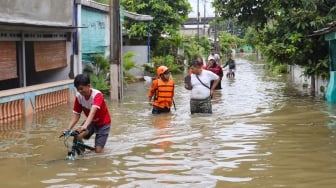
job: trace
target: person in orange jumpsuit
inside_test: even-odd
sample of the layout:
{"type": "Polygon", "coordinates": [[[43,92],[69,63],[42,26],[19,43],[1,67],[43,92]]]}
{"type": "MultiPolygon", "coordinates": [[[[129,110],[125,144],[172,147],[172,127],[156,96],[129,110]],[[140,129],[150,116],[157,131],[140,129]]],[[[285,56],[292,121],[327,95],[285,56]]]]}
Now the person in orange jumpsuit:
{"type": "Polygon", "coordinates": [[[170,74],[168,67],[164,66],[161,66],[157,68],[157,72],[158,78],[152,81],[152,83],[151,87],[148,92],[148,100],[149,104],[153,106],[152,113],[153,114],[167,113],[170,112],[171,107],[173,103],[174,90],[175,84],[173,79],[171,79],[170,74]]]}

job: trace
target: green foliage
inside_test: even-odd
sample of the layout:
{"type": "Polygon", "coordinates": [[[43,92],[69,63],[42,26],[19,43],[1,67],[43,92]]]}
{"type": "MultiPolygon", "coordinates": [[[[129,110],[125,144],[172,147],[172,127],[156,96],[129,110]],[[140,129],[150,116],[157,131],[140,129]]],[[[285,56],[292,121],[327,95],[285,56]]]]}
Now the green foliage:
{"type": "Polygon", "coordinates": [[[201,46],[203,51],[203,53],[201,53],[203,56],[207,56],[210,51],[211,47],[211,42],[209,38],[205,36],[201,36],[199,42],[199,46],[201,46]]]}
{"type": "Polygon", "coordinates": [[[109,75],[109,71],[110,65],[107,59],[106,60],[102,54],[94,54],[93,56],[92,54],[93,61],[91,65],[92,66],[86,66],[84,70],[84,72],[89,73],[91,82],[93,88],[100,90],[101,92],[105,94],[109,94],[109,79],[110,79],[109,75]]]}
{"type": "MultiPolygon", "coordinates": [[[[94,54],[93,56],[92,54],[93,61],[91,64],[85,67],[84,72],[89,74],[90,76],[91,83],[93,88],[95,88],[108,95],[110,90],[110,62],[101,54],[94,54]]],[[[133,60],[134,55],[135,56],[134,52],[128,52],[123,55],[123,63],[122,61],[123,68],[124,82],[128,83],[129,82],[133,82],[138,80],[135,76],[129,73],[130,70],[135,68],[139,68],[133,60]]]]}
{"type": "Polygon", "coordinates": [[[94,88],[99,90],[103,93],[107,95],[109,95],[110,88],[109,85],[109,79],[107,79],[105,75],[99,75],[91,74],[90,77],[91,83],[93,87],[94,88]]]}
{"type": "Polygon", "coordinates": [[[325,77],[328,73],[326,58],[328,51],[328,47],[322,36],[309,37],[314,31],[325,27],[326,23],[333,21],[336,17],[336,5],[334,1],[304,0],[299,1],[285,0],[267,1],[251,0],[247,1],[229,0],[214,0],[215,7],[225,19],[237,15],[239,23],[252,26],[254,31],[250,30],[245,37],[247,43],[253,46],[257,46],[259,50],[263,53],[268,62],[275,64],[295,64],[305,68],[305,75],[320,75],[325,77]]]}
{"type": "Polygon", "coordinates": [[[139,68],[136,64],[134,60],[133,62],[133,58],[135,55],[135,53],[131,51],[129,51],[123,55],[123,60],[122,62],[123,66],[123,70],[124,82],[128,83],[129,82],[134,82],[139,80],[133,75],[129,73],[130,70],[135,68],[139,68]]]}
{"type": "Polygon", "coordinates": [[[211,43],[209,39],[203,36],[204,37],[200,37],[200,41],[198,44],[197,37],[198,36],[190,37],[192,36],[188,36],[185,41],[184,48],[183,47],[185,57],[189,62],[195,59],[199,55],[203,56],[207,56],[209,54],[211,46],[211,43]]]}
{"type": "Polygon", "coordinates": [[[219,41],[221,49],[221,53],[224,54],[228,54],[232,53],[232,45],[234,44],[239,46],[240,45],[244,43],[243,40],[229,33],[225,32],[221,32],[219,35],[219,41]]]}
{"type": "Polygon", "coordinates": [[[169,55],[167,56],[158,56],[151,58],[151,64],[145,64],[144,67],[146,71],[151,73],[156,74],[156,70],[159,66],[164,65],[168,67],[171,73],[179,73],[183,72],[184,68],[184,66],[183,64],[179,64],[174,57],[174,56],[169,55]]]}
{"type": "Polygon", "coordinates": [[[272,13],[268,8],[272,8],[273,5],[274,7],[275,2],[273,1],[248,0],[247,0],[213,0],[213,4],[218,11],[221,16],[225,19],[232,18],[237,18],[239,23],[243,24],[243,25],[259,27],[267,23],[267,20],[272,18],[273,14],[272,13]]]}
{"type": "Polygon", "coordinates": [[[160,39],[157,44],[157,46],[154,50],[153,48],[152,55],[155,56],[159,56],[170,55],[177,56],[178,54],[178,49],[183,47],[185,39],[185,37],[181,35],[176,33],[169,37],[160,38],[160,39]]]}
{"type": "MultiPolygon", "coordinates": [[[[141,0],[143,1],[135,0],[121,0],[120,3],[124,6],[126,10],[140,14],[150,15],[154,18],[149,24],[151,32],[151,45],[152,49],[155,49],[159,40],[163,35],[168,36],[173,36],[173,34],[178,33],[181,24],[186,21],[191,10],[191,6],[189,2],[185,0],[141,0]]],[[[147,23],[143,22],[138,22],[130,20],[125,20],[125,27],[129,33],[129,37],[137,37],[142,38],[147,37],[147,23]]]]}
{"type": "Polygon", "coordinates": [[[250,47],[255,48],[257,45],[257,41],[256,39],[258,35],[258,33],[253,27],[249,27],[246,32],[245,37],[244,35],[244,40],[246,44],[252,46],[250,47]]]}
{"type": "Polygon", "coordinates": [[[321,93],[325,93],[325,86],[320,86],[320,91],[321,93]]]}

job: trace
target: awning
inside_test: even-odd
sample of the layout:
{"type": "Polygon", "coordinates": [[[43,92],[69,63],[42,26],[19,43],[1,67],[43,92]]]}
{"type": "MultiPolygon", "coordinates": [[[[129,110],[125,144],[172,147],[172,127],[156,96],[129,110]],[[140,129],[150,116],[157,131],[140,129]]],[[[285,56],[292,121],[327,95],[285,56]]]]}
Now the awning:
{"type": "Polygon", "coordinates": [[[55,25],[34,24],[20,23],[14,23],[0,22],[0,30],[4,31],[14,31],[12,30],[19,31],[27,31],[31,32],[32,31],[57,31],[70,32],[74,32],[78,27],[73,26],[55,25]]]}

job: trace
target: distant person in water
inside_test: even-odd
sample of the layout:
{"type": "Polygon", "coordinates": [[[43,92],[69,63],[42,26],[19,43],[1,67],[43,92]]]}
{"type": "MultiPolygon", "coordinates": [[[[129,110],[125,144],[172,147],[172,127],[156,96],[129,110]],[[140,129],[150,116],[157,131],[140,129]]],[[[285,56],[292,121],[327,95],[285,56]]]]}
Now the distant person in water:
{"type": "Polygon", "coordinates": [[[214,59],[216,63],[220,65],[221,64],[220,57],[220,56],[217,52],[216,54],[215,48],[211,48],[210,55],[209,55],[207,60],[209,61],[212,57],[214,59]]]}
{"type": "MultiPolygon", "coordinates": [[[[208,70],[214,73],[219,76],[220,80],[216,87],[215,88],[216,90],[221,89],[222,89],[221,86],[221,80],[223,76],[223,71],[221,65],[217,63],[213,57],[210,57],[210,58],[207,64],[206,69],[207,70],[208,70]]],[[[212,79],[210,87],[212,87],[212,86],[214,82],[212,79]]]]}
{"type": "Polygon", "coordinates": [[[227,65],[229,69],[226,75],[227,78],[233,78],[235,77],[236,65],[235,60],[233,60],[232,55],[231,53],[228,57],[228,61],[226,61],[225,65],[223,67],[224,69],[227,65]]]}

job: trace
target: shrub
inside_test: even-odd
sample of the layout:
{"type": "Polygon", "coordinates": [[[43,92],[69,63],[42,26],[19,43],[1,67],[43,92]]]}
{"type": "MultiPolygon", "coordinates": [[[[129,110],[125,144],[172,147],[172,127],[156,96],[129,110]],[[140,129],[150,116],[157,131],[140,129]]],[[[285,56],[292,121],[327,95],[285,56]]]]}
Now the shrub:
{"type": "Polygon", "coordinates": [[[151,64],[145,64],[144,67],[147,72],[156,74],[156,68],[162,65],[167,66],[172,73],[179,73],[183,72],[184,68],[184,64],[176,61],[176,60],[173,56],[169,55],[167,56],[158,56],[151,58],[151,64]]]}

